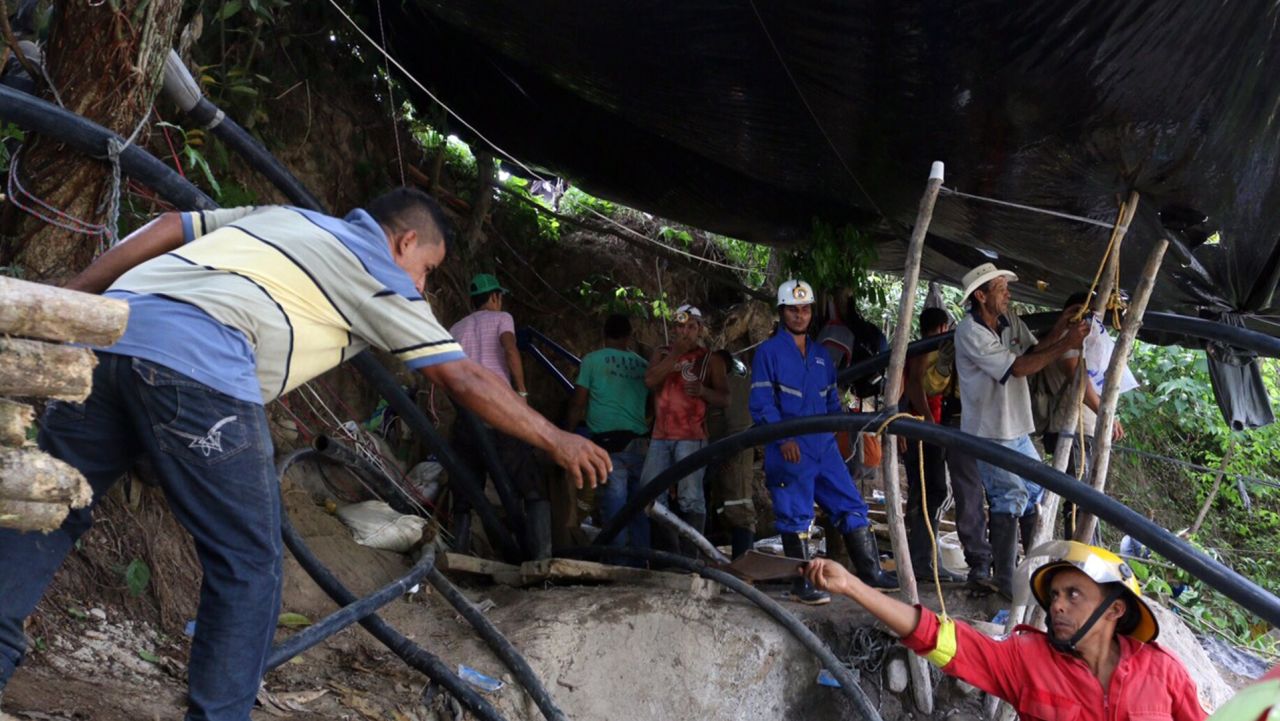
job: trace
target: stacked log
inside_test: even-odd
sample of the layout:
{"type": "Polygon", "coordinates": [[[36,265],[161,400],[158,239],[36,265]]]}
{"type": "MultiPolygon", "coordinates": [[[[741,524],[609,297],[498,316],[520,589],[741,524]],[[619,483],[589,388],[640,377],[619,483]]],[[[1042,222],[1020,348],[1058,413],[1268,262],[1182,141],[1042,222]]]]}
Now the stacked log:
{"type": "MultiPolygon", "coordinates": [[[[128,308],[125,302],[0,276],[0,395],[82,402],[89,396],[96,359],[91,350],[73,344],[110,345],[120,338],[127,322],[128,308]]],[[[59,527],[70,509],[86,507],[92,500],[92,490],[78,470],[34,447],[34,409],[31,405],[0,397],[0,527],[47,532],[59,527]]]]}

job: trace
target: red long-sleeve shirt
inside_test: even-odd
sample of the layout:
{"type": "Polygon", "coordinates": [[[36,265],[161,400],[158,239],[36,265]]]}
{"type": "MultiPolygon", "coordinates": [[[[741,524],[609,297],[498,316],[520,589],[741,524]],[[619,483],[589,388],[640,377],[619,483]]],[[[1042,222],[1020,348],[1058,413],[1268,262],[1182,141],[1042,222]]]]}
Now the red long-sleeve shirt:
{"type": "Polygon", "coordinates": [[[1202,721],[1207,716],[1198,699],[1197,688],[1180,661],[1156,643],[1143,643],[1121,635],[1120,658],[1110,681],[1110,688],[1104,690],[1083,659],[1053,649],[1045,632],[1026,626],[1018,626],[1007,640],[994,640],[964,623],[948,619],[941,621],[932,611],[920,607],[920,623],[902,643],[950,674],[1010,703],[1026,721],[1202,721]]]}

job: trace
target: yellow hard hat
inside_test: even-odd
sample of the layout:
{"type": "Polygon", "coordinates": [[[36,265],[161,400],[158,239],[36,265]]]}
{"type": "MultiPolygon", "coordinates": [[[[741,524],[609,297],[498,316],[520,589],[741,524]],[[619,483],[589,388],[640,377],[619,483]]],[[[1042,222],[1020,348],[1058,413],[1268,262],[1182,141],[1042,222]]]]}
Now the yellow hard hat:
{"type": "Polygon", "coordinates": [[[1074,541],[1052,541],[1034,549],[1026,555],[1033,557],[1049,557],[1050,561],[1036,568],[1029,577],[1031,591],[1038,603],[1048,611],[1050,583],[1055,571],[1064,568],[1073,568],[1083,573],[1098,584],[1119,583],[1128,591],[1128,599],[1138,613],[1138,624],[1125,634],[1141,642],[1151,642],[1157,638],[1160,629],[1152,612],[1141,595],[1141,587],[1129,565],[1121,558],[1107,549],[1074,541]]]}

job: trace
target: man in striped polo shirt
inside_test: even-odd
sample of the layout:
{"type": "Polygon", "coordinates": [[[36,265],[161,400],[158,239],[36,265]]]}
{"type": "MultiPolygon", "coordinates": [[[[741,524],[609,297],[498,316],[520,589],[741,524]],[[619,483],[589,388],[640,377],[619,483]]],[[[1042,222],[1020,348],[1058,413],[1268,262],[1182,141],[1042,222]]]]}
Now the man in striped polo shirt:
{"type": "MultiPolygon", "coordinates": [[[[72,288],[126,299],[131,313],[125,335],[112,347],[99,349],[91,394],[84,404],[52,403],[41,424],[40,447],[82,471],[99,499],[141,454],[149,455],[175,517],[193,536],[204,573],[189,666],[189,720],[248,721],[280,611],[282,577],[281,502],[264,405],[371,346],[387,351],[437,384],[496,428],[546,450],[579,484],[603,481],[611,465],[604,451],[578,436],[561,431],[533,411],[508,386],[470,360],[436,320],[423,294],[427,276],[445,259],[450,229],[436,201],[419,191],[400,188],[339,219],[291,207],[242,208],[161,216],[106,253],[68,285],[72,288]]],[[[23,626],[64,557],[91,524],[90,508],[73,511],[60,529],[44,536],[0,529],[0,691],[26,651],[23,626]]]]}

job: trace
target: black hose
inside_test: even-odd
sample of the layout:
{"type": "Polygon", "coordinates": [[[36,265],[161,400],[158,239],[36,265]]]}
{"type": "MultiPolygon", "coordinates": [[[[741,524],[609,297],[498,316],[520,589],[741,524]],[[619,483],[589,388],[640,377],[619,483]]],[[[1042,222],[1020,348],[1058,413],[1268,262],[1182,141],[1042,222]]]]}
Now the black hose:
{"type": "Polygon", "coordinates": [[[436,568],[427,575],[427,580],[476,631],[489,647],[504,663],[539,708],[547,721],[567,721],[567,717],[559,707],[526,661],[496,627],[436,568]]]}
{"type": "MultiPolygon", "coordinates": [[[[66,144],[77,151],[99,160],[107,157],[107,141],[113,138],[123,142],[124,138],[93,122],[48,102],[9,87],[0,85],[0,117],[25,129],[66,144]]],[[[142,148],[135,145],[129,145],[120,154],[120,165],[123,173],[156,191],[163,198],[177,207],[189,210],[209,210],[219,207],[212,199],[142,148]]]]}
{"type": "MultiPolygon", "coordinates": [[[[1280,357],[1280,338],[1246,328],[1230,325],[1216,321],[1166,312],[1147,311],[1143,318],[1142,331],[1165,333],[1184,338],[1192,338],[1219,342],[1237,348],[1246,349],[1267,357],[1280,357]]],[[[890,352],[885,352],[853,364],[838,373],[837,380],[840,384],[848,384],[879,372],[888,366],[890,352]]],[[[953,337],[954,330],[912,342],[908,345],[907,357],[929,352],[953,337]]],[[[1033,330],[1049,328],[1061,313],[1056,312],[1032,314],[1022,318],[1033,330]]]]}
{"type": "MultiPolygon", "coordinates": [[[[1120,529],[1272,625],[1280,626],[1280,599],[1216,560],[1205,555],[1165,529],[1088,485],[1039,461],[988,440],[976,437],[950,427],[903,418],[891,421],[887,431],[911,440],[920,440],[948,449],[956,449],[970,456],[1015,473],[1054,492],[1088,512],[1120,529]]],[[[596,545],[607,545],[633,516],[690,472],[744,449],[788,437],[811,434],[877,429],[891,415],[879,414],[845,414],[788,419],[777,423],[755,427],[715,442],[674,464],[649,482],[615,516],[596,538],[596,545]]]]}
{"type": "Polygon", "coordinates": [[[485,495],[482,486],[445,440],[419,407],[405,393],[391,373],[366,350],[350,361],[365,377],[419,438],[425,443],[448,473],[451,487],[464,496],[479,516],[489,541],[504,559],[514,562],[523,560],[522,554],[509,529],[498,517],[485,495]]]}
{"type": "Polygon", "coordinates": [[[473,437],[472,442],[478,447],[501,503],[507,516],[508,524],[517,540],[523,547],[525,559],[532,559],[535,555],[522,502],[498,453],[493,436],[493,430],[487,426],[472,412],[459,403],[455,403],[458,415],[467,425],[473,437]]]}
{"type": "MultiPolygon", "coordinates": [[[[359,619],[359,623],[371,634],[412,667],[420,671],[439,684],[477,717],[489,721],[506,721],[499,712],[438,658],[399,633],[373,612],[359,619]]],[[[287,514],[281,514],[281,531],[284,542],[300,565],[317,584],[339,605],[348,607],[360,601],[313,554],[289,521],[287,514]]],[[[308,450],[291,454],[278,465],[278,475],[282,478],[290,465],[313,451],[308,450]]]]}
{"type": "Polygon", "coordinates": [[[295,205],[319,212],[324,212],[320,203],[291,172],[245,129],[229,117],[221,114],[218,108],[206,98],[202,98],[188,113],[192,120],[206,127],[274,185],[295,205]]]}
{"type": "Polygon", "coordinates": [[[797,618],[776,601],[732,574],[710,567],[706,563],[677,554],[643,548],[623,547],[602,547],[593,545],[566,549],[559,555],[605,561],[622,556],[652,561],[665,565],[683,568],[727,587],[753,602],[784,627],[811,652],[818,657],[824,667],[839,681],[841,690],[851,701],[864,721],[882,721],[880,714],[862,689],[856,676],[839,659],[828,646],[797,618]]]}
{"type": "Polygon", "coordinates": [[[392,509],[402,514],[419,515],[418,507],[415,500],[387,478],[385,472],[349,446],[322,433],[314,438],[312,446],[320,458],[335,464],[345,466],[360,477],[368,488],[381,500],[385,501],[392,509]]]}

